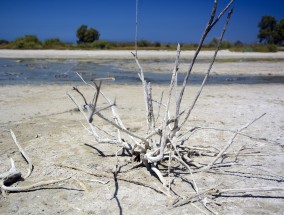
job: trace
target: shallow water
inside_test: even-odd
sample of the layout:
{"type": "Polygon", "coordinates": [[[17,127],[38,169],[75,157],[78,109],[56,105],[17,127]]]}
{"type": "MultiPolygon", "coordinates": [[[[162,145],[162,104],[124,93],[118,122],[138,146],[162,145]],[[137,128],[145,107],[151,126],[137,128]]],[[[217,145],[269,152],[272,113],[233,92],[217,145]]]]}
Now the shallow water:
{"type": "MultiPolygon", "coordinates": [[[[76,74],[76,72],[80,73],[86,81],[98,78],[114,77],[116,81],[108,81],[108,83],[123,84],[136,84],[140,82],[137,71],[126,71],[114,66],[111,62],[102,64],[95,62],[88,62],[73,60],[38,60],[28,59],[24,60],[10,59],[0,59],[0,84],[34,84],[67,83],[72,83],[81,81],[76,74]]],[[[235,75],[217,75],[215,74],[210,76],[207,83],[210,84],[241,84],[284,83],[284,76],[265,76],[235,75]]],[[[168,84],[171,78],[171,73],[149,72],[145,72],[145,79],[155,84],[168,84]]],[[[201,75],[192,74],[189,83],[194,84],[199,84],[202,82],[203,76],[201,75]]],[[[182,82],[184,75],[180,74],[177,81],[182,82]]]]}

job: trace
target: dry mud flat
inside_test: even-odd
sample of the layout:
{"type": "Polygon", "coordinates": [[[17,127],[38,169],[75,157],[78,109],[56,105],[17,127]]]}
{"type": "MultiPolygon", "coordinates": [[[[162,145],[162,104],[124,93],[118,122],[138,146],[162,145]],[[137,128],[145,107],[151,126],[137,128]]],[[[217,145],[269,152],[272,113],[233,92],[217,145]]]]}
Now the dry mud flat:
{"type": "MultiPolygon", "coordinates": [[[[12,186],[26,186],[40,181],[70,177],[69,180],[27,192],[8,193],[6,197],[0,194],[0,214],[194,214],[211,213],[202,204],[215,213],[222,214],[284,214],[284,192],[279,190],[262,192],[226,193],[219,195],[201,195],[197,202],[174,208],[169,205],[180,195],[180,199],[194,195],[191,177],[185,170],[177,166],[175,170],[176,178],[171,186],[175,192],[171,198],[159,191],[163,189],[159,180],[144,167],[130,169],[138,163],[131,162],[128,156],[118,156],[118,162],[122,170],[118,175],[119,179],[115,183],[112,172],[116,163],[115,152],[120,148],[113,145],[97,143],[80,122],[85,123],[82,114],[74,109],[74,105],[66,95],[66,91],[73,87],[68,85],[6,85],[0,87],[0,117],[1,121],[0,156],[0,173],[7,171],[10,167],[9,158],[13,158],[17,167],[26,174],[27,165],[10,136],[9,129],[13,129],[19,141],[34,163],[34,170],[27,180],[18,182],[12,186]],[[94,175],[81,171],[68,168],[70,166],[86,170],[94,175]]],[[[206,86],[188,122],[188,128],[197,126],[236,130],[262,114],[267,114],[242,132],[249,136],[239,135],[222,159],[222,163],[234,163],[236,164],[215,168],[208,172],[195,173],[194,177],[200,192],[213,188],[220,189],[276,188],[283,189],[284,173],[284,111],[283,84],[269,84],[243,85],[210,85],[206,86]]],[[[146,124],[142,90],[141,86],[121,85],[104,85],[102,89],[111,99],[116,98],[118,109],[122,119],[129,130],[138,134],[144,134],[146,124]]],[[[193,147],[213,147],[221,150],[232,137],[232,133],[213,130],[197,131],[185,145],[193,147]]],[[[207,155],[192,154],[192,158],[201,164],[209,163],[213,158],[207,155]]],[[[154,99],[159,99],[162,91],[167,92],[167,86],[153,86],[154,99]]],[[[194,84],[185,96],[185,103],[190,103],[198,87],[194,84]]],[[[115,129],[96,118],[96,124],[110,131],[115,129]]],[[[92,91],[84,85],[78,87],[91,98],[92,91]]],[[[167,174],[167,167],[159,166],[165,174],[167,174]]],[[[271,73],[275,68],[271,64],[271,73]]]]}
{"type": "MultiPolygon", "coordinates": [[[[53,214],[58,213],[75,214],[117,214],[121,212],[125,214],[197,214],[202,213],[190,204],[170,210],[170,199],[166,196],[153,189],[124,181],[118,180],[117,198],[113,198],[116,188],[113,178],[109,177],[97,177],[78,171],[57,166],[61,164],[74,166],[86,169],[92,172],[111,173],[117,160],[113,155],[119,147],[95,143],[92,137],[81,125],[80,121],[84,122],[80,112],[74,111],[74,106],[65,93],[71,86],[44,85],[46,86],[1,86],[1,131],[0,172],[10,169],[9,157],[13,158],[20,169],[25,171],[27,166],[10,136],[8,128],[12,128],[34,163],[34,170],[31,176],[25,181],[20,182],[12,186],[23,186],[44,180],[65,178],[69,176],[73,179],[58,184],[49,186],[45,189],[19,193],[9,193],[5,198],[1,195],[0,210],[1,214],[53,214]],[[88,179],[109,182],[105,184],[89,181],[88,179]]],[[[250,121],[255,117],[263,113],[268,113],[244,132],[254,137],[264,138],[271,141],[258,141],[245,137],[239,137],[230,149],[229,153],[234,153],[245,147],[244,152],[252,155],[239,156],[237,162],[244,166],[234,166],[222,169],[224,173],[217,172],[196,174],[196,181],[201,191],[223,182],[220,188],[238,188],[283,187],[284,160],[283,155],[284,123],[283,114],[284,106],[283,93],[284,89],[283,85],[221,85],[217,86],[212,85],[206,87],[190,120],[189,126],[197,126],[237,129],[250,121]]],[[[283,214],[283,191],[249,193],[248,195],[234,194],[222,196],[215,199],[207,198],[207,206],[220,214],[283,214]]],[[[138,133],[142,133],[145,128],[144,107],[141,88],[136,86],[105,86],[103,89],[107,94],[117,98],[117,104],[122,118],[127,126],[138,133]]],[[[208,130],[200,132],[187,143],[191,146],[213,146],[220,149],[225,146],[232,134],[224,132],[216,132],[208,130]]],[[[120,175],[126,179],[139,181],[157,189],[161,189],[161,183],[144,168],[138,168],[120,175]]],[[[185,173],[182,178],[177,178],[173,187],[176,192],[183,196],[193,195],[189,176],[185,173]]],[[[119,164],[127,163],[129,157],[119,156],[119,164]]],[[[159,96],[163,86],[157,86],[155,96],[159,96]]],[[[235,156],[224,159],[224,163],[235,160],[235,156]]],[[[201,162],[209,162],[210,158],[197,158],[201,162]]],[[[134,165],[130,163],[121,170],[126,170],[134,165]]],[[[100,126],[107,126],[102,122],[98,122],[100,126]]],[[[196,203],[197,206],[203,208],[201,204],[196,203]]],[[[192,91],[197,89],[193,86],[192,91]]]]}

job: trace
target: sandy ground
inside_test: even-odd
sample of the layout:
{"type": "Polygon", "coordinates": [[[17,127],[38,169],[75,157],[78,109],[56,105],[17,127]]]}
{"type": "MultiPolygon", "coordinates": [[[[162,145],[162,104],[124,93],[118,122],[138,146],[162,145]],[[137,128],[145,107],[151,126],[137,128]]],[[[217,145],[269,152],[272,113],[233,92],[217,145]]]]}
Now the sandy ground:
{"type": "MultiPolygon", "coordinates": [[[[64,178],[69,176],[73,178],[56,185],[52,185],[45,189],[19,193],[10,193],[5,197],[0,194],[0,214],[203,214],[196,206],[210,214],[199,202],[172,209],[168,206],[173,199],[155,191],[155,189],[163,189],[158,179],[144,168],[138,168],[121,174],[124,178],[150,185],[153,189],[120,180],[115,185],[111,172],[115,166],[116,159],[113,155],[119,148],[113,145],[101,144],[96,143],[93,138],[79,122],[85,123],[82,114],[74,109],[74,105],[66,95],[66,91],[72,89],[72,85],[52,85],[8,85],[0,86],[0,128],[1,132],[0,145],[0,173],[6,171],[10,168],[9,158],[14,158],[17,167],[25,173],[27,166],[10,136],[9,129],[13,129],[22,145],[33,161],[35,170],[27,180],[19,182],[11,186],[24,186],[43,180],[64,178]],[[92,171],[106,173],[111,177],[95,177],[82,172],[58,166],[58,164],[72,165],[92,171]],[[109,181],[106,185],[89,180],[109,181]]],[[[244,133],[260,139],[256,140],[243,136],[238,137],[228,152],[234,155],[224,158],[224,162],[234,161],[237,153],[240,149],[251,155],[238,156],[237,165],[222,168],[223,172],[198,173],[194,174],[198,186],[201,191],[219,184],[218,189],[235,188],[283,187],[284,177],[284,159],[283,155],[284,147],[284,84],[271,84],[241,85],[210,85],[206,86],[187,124],[188,128],[199,126],[231,129],[236,130],[260,115],[266,113],[264,117],[246,129],[244,133]]],[[[273,191],[243,194],[239,193],[220,196],[212,198],[202,196],[201,200],[214,212],[220,214],[284,214],[284,209],[283,205],[284,191],[273,191]]],[[[122,119],[127,127],[138,134],[143,135],[145,131],[145,116],[142,90],[140,86],[120,85],[111,85],[105,84],[102,90],[112,99],[116,98],[118,108],[122,119]]],[[[211,146],[221,149],[226,145],[232,134],[227,132],[219,132],[211,130],[206,130],[196,133],[186,144],[190,146],[211,146]]],[[[264,74],[276,72],[283,76],[283,61],[271,63],[267,62],[254,62],[250,67],[256,75],[262,69],[264,74]]],[[[189,174],[185,174],[176,178],[173,188],[182,197],[193,195],[189,174]]],[[[249,64],[245,65],[241,62],[222,64],[223,71],[240,68],[244,70],[249,64]]],[[[184,106],[191,102],[198,87],[194,84],[186,93],[184,106]]],[[[121,169],[125,171],[136,164],[129,162],[129,156],[119,156],[119,164],[128,164],[121,169]]],[[[167,91],[167,86],[153,86],[153,93],[154,99],[158,100],[163,90],[167,91]]],[[[112,127],[97,119],[96,124],[109,131],[115,131],[112,127]]],[[[211,161],[211,157],[197,156],[193,158],[202,163],[207,163],[211,161]]],[[[84,86],[78,87],[92,99],[92,90],[84,86]]],[[[19,52],[27,57],[26,53],[19,52]]]]}
{"type": "MultiPolygon", "coordinates": [[[[88,51],[84,50],[10,50],[0,49],[0,57],[9,58],[52,58],[61,58],[96,59],[133,59],[131,51],[125,50],[92,50],[88,51]]],[[[284,52],[268,53],[262,53],[248,52],[244,53],[238,52],[231,52],[227,50],[221,50],[218,54],[218,58],[223,59],[240,59],[244,58],[271,59],[284,59],[284,52]]],[[[139,58],[146,59],[152,59],[175,58],[176,52],[174,51],[160,51],[144,50],[140,50],[139,53],[139,58]]],[[[205,59],[211,59],[214,51],[200,51],[199,57],[205,59]]],[[[181,51],[181,58],[192,58],[194,51],[181,51]]]]}

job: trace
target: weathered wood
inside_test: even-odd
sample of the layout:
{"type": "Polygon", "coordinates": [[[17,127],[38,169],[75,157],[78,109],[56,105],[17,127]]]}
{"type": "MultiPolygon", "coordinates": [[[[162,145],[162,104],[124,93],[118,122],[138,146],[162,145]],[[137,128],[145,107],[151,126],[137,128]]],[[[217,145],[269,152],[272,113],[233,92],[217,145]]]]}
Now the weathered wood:
{"type": "Polygon", "coordinates": [[[23,156],[27,162],[28,164],[29,165],[27,174],[24,177],[24,179],[28,178],[32,172],[33,169],[33,165],[31,160],[29,156],[28,155],[21,146],[19,142],[18,142],[14,133],[11,129],[10,132],[15,144],[16,144],[20,152],[23,156]]]}
{"type": "Polygon", "coordinates": [[[11,158],[10,157],[11,164],[11,168],[9,169],[10,170],[1,174],[0,175],[0,181],[2,181],[3,185],[7,184],[11,184],[17,182],[20,178],[21,180],[21,172],[17,169],[16,168],[14,162],[15,161],[11,158]]]}
{"type": "Polygon", "coordinates": [[[56,180],[41,181],[33,184],[32,185],[22,186],[13,187],[5,186],[3,182],[1,186],[1,187],[4,191],[13,192],[19,192],[28,191],[36,189],[40,189],[44,186],[45,186],[61,182],[65,181],[70,179],[72,177],[67,177],[67,178],[56,180]]]}

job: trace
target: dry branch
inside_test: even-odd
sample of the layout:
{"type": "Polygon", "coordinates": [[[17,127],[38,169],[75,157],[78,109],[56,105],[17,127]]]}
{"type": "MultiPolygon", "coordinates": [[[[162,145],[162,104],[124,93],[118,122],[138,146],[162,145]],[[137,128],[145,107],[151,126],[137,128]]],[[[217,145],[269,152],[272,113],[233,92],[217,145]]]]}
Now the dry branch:
{"type": "Polygon", "coordinates": [[[174,202],[173,207],[177,207],[182,206],[186,204],[194,202],[199,200],[199,197],[206,195],[210,195],[212,196],[224,194],[239,193],[243,193],[260,192],[279,191],[284,191],[284,188],[280,187],[266,187],[252,188],[248,188],[230,189],[219,189],[215,188],[218,186],[215,186],[215,187],[208,189],[185,199],[174,202]]]}
{"type": "Polygon", "coordinates": [[[173,207],[177,207],[182,206],[186,204],[195,202],[200,200],[200,196],[201,197],[215,190],[215,188],[219,185],[217,185],[204,191],[200,192],[182,200],[177,200],[177,201],[173,203],[173,207]]]}
{"type": "Polygon", "coordinates": [[[188,82],[190,76],[194,65],[202,47],[205,40],[208,34],[214,26],[227,11],[231,6],[233,4],[234,0],[230,1],[230,2],[222,11],[216,19],[217,20],[213,21],[216,13],[218,2],[219,1],[215,0],[214,3],[210,18],[202,36],[194,55],[189,68],[184,79],[181,90],[179,96],[177,100],[176,112],[176,116],[175,127],[178,127],[178,117],[180,114],[180,110],[181,104],[186,86],[188,82]]]}
{"type": "MultiPolygon", "coordinates": [[[[213,65],[215,61],[223,39],[225,33],[229,22],[232,14],[233,12],[233,8],[228,14],[227,19],[222,32],[219,40],[218,43],[217,47],[214,53],[213,57],[206,74],[198,91],[196,95],[192,104],[188,110],[183,122],[181,123],[180,127],[184,127],[183,126],[186,122],[190,115],[202,91],[211,71],[213,65]]],[[[180,104],[177,105],[180,106],[180,104]]],[[[214,8],[213,11],[215,10],[214,8]]]]}
{"type": "Polygon", "coordinates": [[[228,143],[220,152],[210,164],[203,169],[206,170],[207,170],[211,168],[215,163],[227,150],[232,144],[234,140],[238,134],[238,133],[242,131],[252,124],[256,121],[263,117],[265,114],[265,113],[260,116],[254,119],[250,122],[245,125],[236,131],[228,143]]]}
{"type": "MultiPolygon", "coordinates": [[[[9,192],[19,192],[28,191],[41,188],[48,185],[64,181],[70,179],[70,177],[68,178],[58,180],[54,180],[42,181],[32,184],[32,185],[12,187],[6,185],[8,184],[12,184],[22,179],[21,176],[22,175],[21,173],[15,166],[14,160],[11,157],[11,167],[9,171],[4,173],[0,174],[0,181],[1,189],[2,193],[9,192]]],[[[13,139],[19,150],[29,165],[28,172],[24,178],[23,179],[25,179],[31,175],[33,169],[33,165],[31,160],[28,155],[21,146],[19,142],[17,140],[16,136],[12,130],[10,130],[11,135],[13,139]]]]}
{"type": "Polygon", "coordinates": [[[40,189],[44,186],[45,186],[61,182],[65,181],[70,179],[72,177],[69,177],[67,178],[56,180],[41,181],[33,184],[32,185],[22,186],[13,187],[5,186],[3,182],[2,183],[1,187],[4,191],[13,192],[19,192],[28,191],[36,189],[40,189]]]}
{"type": "Polygon", "coordinates": [[[18,142],[14,133],[11,129],[10,132],[15,144],[16,144],[23,157],[24,157],[27,162],[29,166],[27,174],[24,177],[24,179],[28,178],[30,175],[33,169],[33,165],[31,160],[27,154],[21,146],[19,142],[18,142]]]}
{"type": "Polygon", "coordinates": [[[14,161],[11,157],[10,159],[11,163],[11,169],[10,167],[9,171],[5,172],[1,174],[0,175],[0,182],[1,180],[3,184],[9,184],[13,183],[21,178],[21,172],[17,169],[16,169],[14,161]]]}
{"type": "Polygon", "coordinates": [[[218,189],[210,194],[218,195],[222,194],[239,193],[247,193],[258,192],[262,192],[279,191],[284,191],[284,188],[282,187],[259,187],[255,188],[245,188],[229,189],[218,189]]]}
{"type": "Polygon", "coordinates": [[[154,173],[155,171],[155,173],[158,177],[159,179],[162,183],[165,188],[167,185],[167,183],[160,171],[152,164],[151,169],[154,173]]]}

